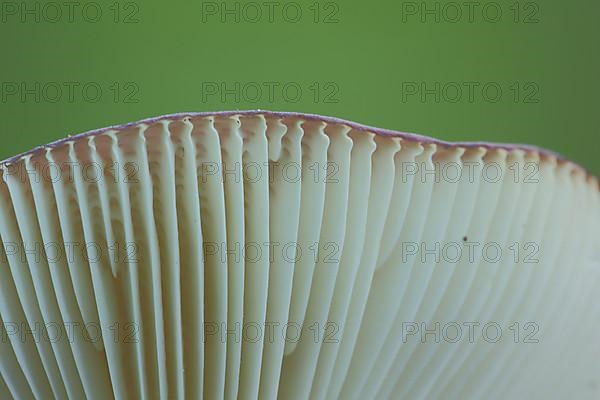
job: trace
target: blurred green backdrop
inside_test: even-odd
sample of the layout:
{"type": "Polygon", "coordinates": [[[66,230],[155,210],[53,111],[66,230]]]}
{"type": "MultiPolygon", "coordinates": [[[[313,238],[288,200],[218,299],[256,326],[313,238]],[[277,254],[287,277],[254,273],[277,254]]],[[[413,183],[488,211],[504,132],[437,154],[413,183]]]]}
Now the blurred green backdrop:
{"type": "Polygon", "coordinates": [[[69,134],[172,112],[242,109],[264,109],[309,112],[340,117],[375,126],[426,134],[449,140],[477,140],[530,143],[555,150],[599,175],[600,171],[600,113],[598,109],[600,58],[600,2],[592,0],[494,1],[457,2],[439,1],[225,1],[79,1],[69,2],[2,1],[0,13],[1,60],[0,65],[0,159],[69,134]]]}

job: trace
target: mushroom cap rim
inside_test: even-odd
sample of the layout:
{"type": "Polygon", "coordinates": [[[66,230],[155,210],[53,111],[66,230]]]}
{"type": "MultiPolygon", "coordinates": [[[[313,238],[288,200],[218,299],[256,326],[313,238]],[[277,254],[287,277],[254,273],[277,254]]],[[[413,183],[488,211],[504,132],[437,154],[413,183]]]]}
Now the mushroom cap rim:
{"type": "Polygon", "coordinates": [[[306,120],[331,124],[345,125],[357,131],[369,132],[386,137],[397,137],[404,140],[426,144],[433,144],[448,148],[458,147],[467,149],[471,148],[502,149],[509,151],[514,150],[520,150],[530,153],[537,153],[541,156],[556,158],[557,161],[571,164],[586,174],[588,178],[599,181],[592,173],[582,166],[553,151],[533,145],[513,143],[502,143],[479,141],[447,141],[420,134],[375,127],[339,118],[310,113],[279,111],[257,109],[251,110],[209,111],[203,112],[181,112],[146,118],[136,121],[104,127],[61,138],[55,141],[37,147],[0,161],[0,166],[7,166],[14,163],[23,158],[37,154],[45,150],[55,148],[69,142],[100,135],[109,131],[122,131],[126,129],[144,124],[148,125],[167,120],[179,120],[186,117],[195,118],[212,117],[254,116],[261,115],[266,117],[285,118],[297,118],[306,120]]]}

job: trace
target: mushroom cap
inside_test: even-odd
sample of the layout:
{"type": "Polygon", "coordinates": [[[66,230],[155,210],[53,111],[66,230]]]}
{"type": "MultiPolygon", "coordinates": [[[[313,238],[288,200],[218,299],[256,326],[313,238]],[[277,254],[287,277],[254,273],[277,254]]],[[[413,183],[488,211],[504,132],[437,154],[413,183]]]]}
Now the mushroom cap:
{"type": "Polygon", "coordinates": [[[600,371],[596,333],[600,325],[600,310],[593,301],[600,288],[600,195],[598,179],[579,166],[550,151],[527,145],[477,142],[447,142],[420,135],[375,128],[340,119],[309,114],[257,110],[173,114],[74,135],[8,159],[0,164],[0,315],[7,339],[0,342],[0,397],[27,398],[237,398],[373,398],[556,397],[562,389],[579,398],[593,398],[600,371]],[[565,326],[576,327],[567,337],[562,333],[565,326]]]}

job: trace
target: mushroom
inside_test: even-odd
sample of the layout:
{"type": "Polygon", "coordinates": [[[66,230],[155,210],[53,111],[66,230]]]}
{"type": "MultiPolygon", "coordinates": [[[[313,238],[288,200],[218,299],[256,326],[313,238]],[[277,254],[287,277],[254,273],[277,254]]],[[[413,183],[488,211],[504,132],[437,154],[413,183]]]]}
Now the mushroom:
{"type": "Polygon", "coordinates": [[[600,385],[599,310],[595,302],[600,289],[600,197],[598,178],[552,152],[525,145],[446,142],[419,135],[378,129],[343,120],[307,114],[258,111],[173,114],[71,136],[7,160],[0,167],[0,316],[3,329],[0,344],[0,398],[95,399],[272,398],[301,399],[565,397],[596,398],[600,385]]]}

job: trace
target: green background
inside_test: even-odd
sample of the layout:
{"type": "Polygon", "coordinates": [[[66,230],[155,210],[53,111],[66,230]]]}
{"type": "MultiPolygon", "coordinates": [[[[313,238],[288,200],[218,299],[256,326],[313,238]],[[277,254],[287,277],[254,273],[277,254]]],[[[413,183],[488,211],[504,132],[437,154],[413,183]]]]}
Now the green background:
{"type": "Polygon", "coordinates": [[[0,80],[2,84],[0,95],[0,160],[69,134],[173,112],[248,109],[309,112],[330,115],[380,127],[421,133],[448,140],[476,140],[529,143],[555,150],[600,175],[599,143],[600,35],[600,2],[591,0],[566,1],[562,0],[478,2],[471,17],[463,4],[460,19],[450,2],[425,2],[430,10],[438,4],[440,14],[423,14],[423,2],[381,1],[319,1],[315,16],[315,1],[277,2],[272,19],[264,2],[258,1],[263,16],[255,18],[255,6],[244,6],[247,2],[226,1],[228,8],[239,7],[239,14],[220,15],[224,2],[149,1],[133,2],[78,2],[71,19],[65,6],[57,19],[55,9],[42,7],[48,2],[25,2],[35,14],[22,14],[22,2],[2,2],[0,21],[0,80]],[[440,83],[439,102],[434,95],[407,94],[407,87],[434,86],[440,83]],[[503,89],[497,103],[485,98],[481,89],[485,84],[503,89]],[[464,82],[479,84],[470,100],[464,82]],[[65,85],[70,82],[77,86],[71,99],[65,85]],[[462,96],[456,100],[455,84],[464,85],[462,96]],[[265,84],[276,86],[271,99],[265,84]],[[293,22],[297,8],[303,12],[298,22],[293,22]],[[223,96],[221,84],[234,91],[223,96]],[[92,22],[98,9],[103,13],[97,22],[92,22]],[[494,22],[497,9],[503,12],[498,22],[494,22]],[[54,90],[57,85],[64,89],[59,96],[54,90]],[[94,92],[95,86],[103,90],[99,97],[94,92]],[[264,90],[259,97],[255,90],[257,86],[264,90]],[[206,91],[217,87],[216,95],[206,91]],[[302,94],[293,92],[300,86],[302,94]]]}

